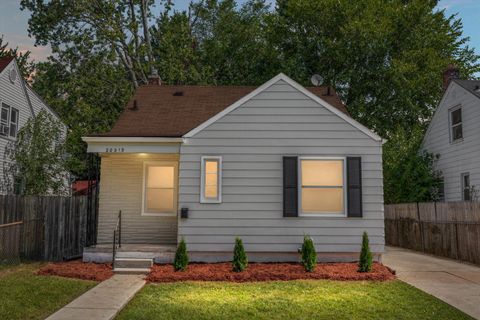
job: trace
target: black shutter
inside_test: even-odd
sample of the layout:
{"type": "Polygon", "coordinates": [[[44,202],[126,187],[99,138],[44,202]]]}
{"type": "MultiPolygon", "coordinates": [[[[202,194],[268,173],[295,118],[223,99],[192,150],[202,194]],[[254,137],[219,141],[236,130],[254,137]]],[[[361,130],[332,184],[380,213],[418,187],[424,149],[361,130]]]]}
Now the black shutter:
{"type": "Polygon", "coordinates": [[[348,213],[348,217],[363,217],[362,208],[362,188],[361,165],[361,157],[347,157],[347,193],[348,213]]]}
{"type": "Polygon", "coordinates": [[[283,217],[298,217],[298,170],[297,157],[283,157],[283,217]]]}

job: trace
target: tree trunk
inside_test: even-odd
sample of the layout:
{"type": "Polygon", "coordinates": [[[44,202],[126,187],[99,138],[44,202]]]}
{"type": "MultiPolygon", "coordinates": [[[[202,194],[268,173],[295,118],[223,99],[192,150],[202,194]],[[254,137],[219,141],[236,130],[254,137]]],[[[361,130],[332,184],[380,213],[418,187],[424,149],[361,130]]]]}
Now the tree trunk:
{"type": "Polygon", "coordinates": [[[142,20],[144,35],[145,40],[147,47],[148,61],[150,72],[152,71],[153,65],[153,56],[151,43],[148,25],[148,0],[141,0],[140,5],[141,3],[142,20]]]}

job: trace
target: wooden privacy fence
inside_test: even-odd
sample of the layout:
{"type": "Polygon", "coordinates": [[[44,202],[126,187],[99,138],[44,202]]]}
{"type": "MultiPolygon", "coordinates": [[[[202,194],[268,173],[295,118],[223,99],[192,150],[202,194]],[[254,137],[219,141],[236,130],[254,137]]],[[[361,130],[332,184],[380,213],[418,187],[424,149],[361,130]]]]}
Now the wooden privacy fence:
{"type": "Polygon", "coordinates": [[[0,224],[0,264],[14,264],[20,262],[20,235],[21,229],[23,222],[21,221],[5,224],[0,224]]]}
{"type": "Polygon", "coordinates": [[[385,205],[385,230],[386,244],[465,261],[480,264],[480,202],[434,202],[430,203],[414,203],[385,205]]]}
{"type": "MultiPolygon", "coordinates": [[[[94,244],[95,240],[91,233],[96,234],[96,209],[89,206],[96,206],[95,201],[91,201],[88,196],[60,197],[45,197],[0,195],[0,226],[22,220],[17,237],[19,254],[22,259],[57,261],[71,258],[81,255],[84,247],[94,244]]],[[[0,243],[0,251],[8,246],[14,246],[14,237],[10,236],[5,243],[0,243]]]]}

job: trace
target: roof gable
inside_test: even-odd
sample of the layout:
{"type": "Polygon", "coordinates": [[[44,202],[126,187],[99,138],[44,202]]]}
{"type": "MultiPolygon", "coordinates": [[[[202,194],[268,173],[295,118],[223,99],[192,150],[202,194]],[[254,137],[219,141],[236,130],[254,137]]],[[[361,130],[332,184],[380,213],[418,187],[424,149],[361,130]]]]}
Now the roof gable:
{"type": "MultiPolygon", "coordinates": [[[[217,119],[219,114],[222,114],[233,105],[245,100],[253,91],[260,92],[262,87],[243,86],[171,86],[145,85],[138,88],[110,132],[92,136],[119,137],[182,137],[211,119],[217,119]]],[[[323,87],[308,88],[312,95],[322,96],[341,113],[347,117],[348,111],[336,94],[325,96],[327,89],[323,87]]]]}
{"type": "MultiPolygon", "coordinates": [[[[349,116],[343,104],[344,110],[342,108],[336,107],[326,101],[330,96],[317,94],[302,86],[281,72],[280,74],[268,81],[267,82],[225,109],[184,135],[185,138],[191,137],[207,127],[227,114],[235,110],[246,102],[276,83],[282,80],[297,90],[347,122],[364,133],[375,141],[382,141],[382,138],[377,135],[361,124],[349,116]]],[[[336,94],[334,96],[339,100],[336,94]]]]}
{"type": "Polygon", "coordinates": [[[0,74],[14,59],[14,57],[10,56],[8,57],[4,57],[0,58],[0,74]]]}

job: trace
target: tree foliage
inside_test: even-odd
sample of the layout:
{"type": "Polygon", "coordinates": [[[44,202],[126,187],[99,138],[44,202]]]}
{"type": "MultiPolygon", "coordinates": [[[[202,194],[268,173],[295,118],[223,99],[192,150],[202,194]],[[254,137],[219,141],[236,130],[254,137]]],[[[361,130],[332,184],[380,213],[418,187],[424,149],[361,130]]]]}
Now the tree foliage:
{"type": "Polygon", "coordinates": [[[434,170],[434,163],[438,157],[437,155],[419,151],[423,137],[423,130],[417,127],[407,131],[402,129],[398,129],[392,139],[384,145],[384,153],[383,157],[384,167],[384,197],[386,203],[399,203],[429,201],[436,201],[439,197],[439,191],[443,182],[442,181],[441,172],[434,170]]]}
{"type": "Polygon", "coordinates": [[[369,241],[367,232],[366,231],[363,233],[362,240],[361,252],[360,254],[358,266],[359,267],[358,271],[361,272],[371,272],[373,260],[369,245],[369,241]]]}
{"type": "Polygon", "coordinates": [[[4,42],[4,38],[2,35],[0,38],[0,58],[7,57],[15,57],[17,64],[22,75],[24,79],[28,80],[30,76],[34,70],[35,66],[34,62],[31,60],[30,56],[31,52],[29,51],[21,52],[17,47],[13,48],[9,48],[9,42],[4,42]]]}
{"type": "Polygon", "coordinates": [[[189,261],[187,249],[186,244],[184,239],[182,237],[182,239],[179,244],[176,251],[173,264],[176,271],[185,271],[187,268],[189,261]]]}
{"type": "Polygon", "coordinates": [[[42,110],[36,117],[30,118],[24,126],[19,130],[16,141],[12,141],[7,144],[5,148],[4,157],[3,177],[4,177],[3,191],[7,193],[18,193],[28,195],[56,195],[65,193],[68,182],[68,175],[65,166],[65,158],[63,125],[46,111],[42,110]]]}
{"type": "Polygon", "coordinates": [[[301,262],[307,272],[313,272],[315,269],[317,262],[317,256],[316,251],[312,237],[306,236],[305,235],[301,250],[301,262]]]}
{"type": "Polygon", "coordinates": [[[232,268],[234,272],[241,272],[245,270],[248,266],[248,259],[245,251],[244,248],[242,240],[238,237],[235,239],[235,243],[233,255],[232,268]]]}

